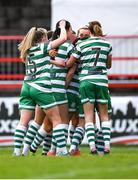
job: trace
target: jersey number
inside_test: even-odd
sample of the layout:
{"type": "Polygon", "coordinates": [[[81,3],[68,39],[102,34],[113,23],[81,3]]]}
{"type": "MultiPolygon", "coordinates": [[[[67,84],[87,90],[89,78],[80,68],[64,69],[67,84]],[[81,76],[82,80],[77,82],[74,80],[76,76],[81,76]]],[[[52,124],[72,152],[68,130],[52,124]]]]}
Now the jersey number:
{"type": "Polygon", "coordinates": [[[101,49],[102,48],[92,48],[92,51],[95,51],[96,56],[94,62],[93,66],[96,66],[97,65],[97,61],[98,61],[101,49]]]}
{"type": "Polygon", "coordinates": [[[35,62],[29,59],[28,60],[28,65],[32,66],[31,67],[30,70],[29,68],[30,74],[34,74],[36,71],[36,66],[35,62]]]}

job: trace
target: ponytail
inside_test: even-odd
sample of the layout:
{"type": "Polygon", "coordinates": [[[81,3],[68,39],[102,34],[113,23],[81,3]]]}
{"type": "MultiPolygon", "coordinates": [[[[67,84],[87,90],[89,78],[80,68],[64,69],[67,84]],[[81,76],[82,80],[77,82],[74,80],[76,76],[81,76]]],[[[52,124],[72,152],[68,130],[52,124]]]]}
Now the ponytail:
{"type": "Polygon", "coordinates": [[[58,27],[59,28],[55,28],[57,29],[53,32],[51,40],[53,41],[54,40],[58,38],[60,34],[60,28],[58,27]]]}
{"type": "Polygon", "coordinates": [[[20,52],[20,56],[24,63],[27,56],[28,52],[28,50],[34,45],[35,41],[34,43],[35,35],[35,34],[37,30],[37,28],[33,27],[32,27],[22,41],[19,45],[18,48],[20,52]]]}
{"type": "Polygon", "coordinates": [[[28,50],[32,47],[37,43],[41,42],[42,39],[45,35],[47,38],[47,30],[43,28],[40,28],[32,27],[22,41],[19,45],[18,48],[20,52],[20,56],[23,62],[25,62],[26,58],[28,54],[28,50]]]}
{"type": "Polygon", "coordinates": [[[102,36],[103,37],[104,36],[103,33],[101,24],[97,21],[91,21],[93,22],[89,22],[89,26],[88,26],[91,32],[94,36],[102,36]]]}

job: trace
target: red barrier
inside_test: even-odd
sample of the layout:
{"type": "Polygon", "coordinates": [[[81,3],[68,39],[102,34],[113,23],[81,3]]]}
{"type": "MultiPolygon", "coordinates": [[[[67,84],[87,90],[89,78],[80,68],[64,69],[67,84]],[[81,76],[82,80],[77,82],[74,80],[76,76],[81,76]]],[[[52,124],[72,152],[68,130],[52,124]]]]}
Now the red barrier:
{"type": "MultiPolygon", "coordinates": [[[[138,74],[136,68],[138,63],[138,58],[137,53],[133,54],[133,47],[136,48],[137,46],[136,42],[138,42],[138,35],[117,35],[113,36],[106,36],[107,39],[111,40],[111,45],[113,41],[114,46],[122,53],[115,54],[113,58],[113,62],[115,66],[117,64],[116,69],[115,69],[113,67],[113,71],[109,72],[109,76],[108,76],[110,80],[114,80],[114,83],[110,82],[109,85],[110,88],[138,88],[138,84],[136,81],[134,83],[130,80],[138,80],[138,74]],[[125,71],[127,72],[123,71],[124,67],[128,67],[128,70],[129,70],[129,66],[131,71],[125,71]],[[122,51],[118,48],[118,44],[119,46],[121,43],[122,51]],[[127,48],[123,46],[126,41],[127,48]],[[133,67],[131,67],[131,61],[133,61],[133,67]],[[125,60],[127,64],[127,66],[123,66],[125,65],[125,60]],[[128,82],[126,83],[125,79],[126,80],[127,78],[128,82]],[[119,72],[115,70],[120,69],[119,72]],[[124,49],[126,49],[126,50],[124,54],[124,49]],[[131,52],[130,54],[130,50],[132,50],[131,52]],[[122,69],[122,73],[120,70],[122,69]]],[[[17,47],[19,43],[23,38],[25,36],[21,35],[16,35],[18,36],[0,36],[1,48],[0,67],[2,70],[0,76],[0,88],[14,88],[18,89],[22,87],[20,81],[19,84],[14,84],[16,80],[23,80],[24,76],[24,67],[22,66],[21,59],[17,56],[19,56],[18,52],[17,47]],[[4,84],[2,81],[4,81],[5,80],[4,84]],[[10,84],[8,83],[10,80],[10,84]]]]}

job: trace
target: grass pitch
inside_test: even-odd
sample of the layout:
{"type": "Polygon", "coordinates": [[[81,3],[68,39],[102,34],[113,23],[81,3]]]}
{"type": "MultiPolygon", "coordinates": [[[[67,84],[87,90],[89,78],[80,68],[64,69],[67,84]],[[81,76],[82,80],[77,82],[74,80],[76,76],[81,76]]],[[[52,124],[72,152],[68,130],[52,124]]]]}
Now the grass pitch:
{"type": "Polygon", "coordinates": [[[30,155],[27,157],[12,157],[13,148],[0,148],[0,179],[134,179],[138,179],[138,146],[113,146],[112,151],[110,155],[101,156],[93,155],[89,154],[89,147],[81,147],[82,156],[78,157],[53,157],[41,156],[41,150],[34,156],[30,155]]]}

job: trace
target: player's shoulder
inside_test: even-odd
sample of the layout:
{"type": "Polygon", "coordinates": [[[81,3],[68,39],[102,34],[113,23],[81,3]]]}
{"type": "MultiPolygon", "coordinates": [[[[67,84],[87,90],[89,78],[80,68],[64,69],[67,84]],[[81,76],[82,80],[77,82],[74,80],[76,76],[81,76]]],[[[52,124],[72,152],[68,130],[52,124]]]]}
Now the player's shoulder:
{"type": "Polygon", "coordinates": [[[80,46],[80,47],[84,45],[85,44],[89,43],[91,40],[91,38],[84,38],[86,39],[82,39],[78,40],[76,45],[80,46]]]}
{"type": "Polygon", "coordinates": [[[108,45],[109,46],[111,46],[111,44],[106,36],[102,37],[100,37],[100,41],[108,45]]]}

